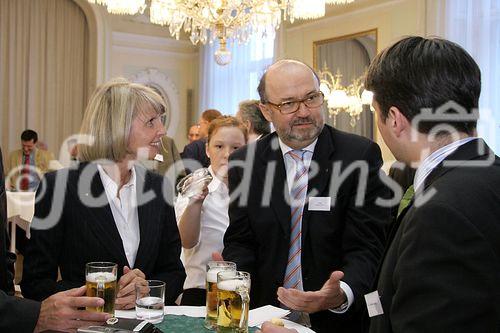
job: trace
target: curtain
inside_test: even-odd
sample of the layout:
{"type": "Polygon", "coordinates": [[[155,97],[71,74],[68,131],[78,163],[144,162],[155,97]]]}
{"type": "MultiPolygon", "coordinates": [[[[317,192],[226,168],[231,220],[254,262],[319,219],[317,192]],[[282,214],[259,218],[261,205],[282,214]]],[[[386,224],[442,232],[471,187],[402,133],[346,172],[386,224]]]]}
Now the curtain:
{"type": "Polygon", "coordinates": [[[210,108],[214,108],[227,115],[234,115],[238,110],[238,105],[241,101],[251,99],[258,99],[257,87],[260,79],[265,70],[273,62],[274,48],[274,37],[265,38],[259,37],[252,37],[247,44],[240,45],[236,42],[228,45],[228,49],[232,52],[232,60],[228,65],[222,66],[215,63],[214,57],[214,53],[218,48],[218,41],[201,47],[200,58],[201,67],[200,88],[200,104],[199,114],[205,110],[210,108]]]}
{"type": "MultiPolygon", "coordinates": [[[[336,41],[318,46],[317,63],[318,69],[322,70],[325,64],[334,76],[339,70],[342,75],[341,85],[346,87],[355,79],[363,75],[370,63],[370,57],[365,47],[358,41],[354,39],[348,40],[336,41]]],[[[373,140],[373,115],[368,106],[360,115],[360,119],[353,128],[350,123],[351,118],[347,113],[343,112],[337,115],[335,125],[333,117],[327,116],[327,123],[340,130],[364,136],[373,140]]]]}
{"type": "Polygon", "coordinates": [[[500,152],[500,95],[498,91],[500,83],[500,0],[440,0],[434,3],[428,1],[430,12],[429,22],[431,29],[430,34],[435,34],[458,43],[468,51],[480,66],[482,77],[482,89],[480,101],[480,119],[478,123],[478,134],[483,137],[497,154],[500,152]]]}
{"type": "Polygon", "coordinates": [[[6,151],[20,148],[20,134],[27,127],[38,132],[39,139],[47,144],[49,149],[57,156],[65,138],[78,132],[87,100],[87,59],[88,29],[84,12],[71,0],[1,0],[0,5],[0,110],[1,146],[6,151]]]}

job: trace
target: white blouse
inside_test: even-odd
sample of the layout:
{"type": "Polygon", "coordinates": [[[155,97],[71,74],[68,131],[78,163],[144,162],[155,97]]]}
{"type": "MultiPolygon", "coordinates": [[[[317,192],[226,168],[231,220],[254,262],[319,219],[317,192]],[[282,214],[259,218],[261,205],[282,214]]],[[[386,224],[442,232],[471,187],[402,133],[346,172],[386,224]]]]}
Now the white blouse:
{"type": "MultiPolygon", "coordinates": [[[[223,249],[223,236],[229,224],[228,208],[229,204],[229,194],[227,186],[215,176],[211,166],[209,170],[214,178],[208,186],[208,193],[202,205],[200,227],[200,234],[197,245],[190,249],[182,248],[181,259],[184,265],[187,276],[184,285],[184,289],[197,288],[205,289],[206,270],[206,266],[213,252],[217,252],[221,253],[223,249]]],[[[187,206],[189,198],[179,195],[175,204],[175,211],[178,224],[187,206]]]]}

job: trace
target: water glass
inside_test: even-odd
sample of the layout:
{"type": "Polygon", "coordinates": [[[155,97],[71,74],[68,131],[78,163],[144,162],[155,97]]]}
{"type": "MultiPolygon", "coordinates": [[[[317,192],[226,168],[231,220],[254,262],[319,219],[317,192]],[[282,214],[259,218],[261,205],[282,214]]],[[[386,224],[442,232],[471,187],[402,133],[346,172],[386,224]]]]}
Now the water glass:
{"type": "Polygon", "coordinates": [[[140,320],[145,320],[153,324],[162,323],[164,316],[165,283],[163,281],[155,280],[147,280],[147,281],[139,282],[135,284],[136,294],[136,318],[140,320]]]}

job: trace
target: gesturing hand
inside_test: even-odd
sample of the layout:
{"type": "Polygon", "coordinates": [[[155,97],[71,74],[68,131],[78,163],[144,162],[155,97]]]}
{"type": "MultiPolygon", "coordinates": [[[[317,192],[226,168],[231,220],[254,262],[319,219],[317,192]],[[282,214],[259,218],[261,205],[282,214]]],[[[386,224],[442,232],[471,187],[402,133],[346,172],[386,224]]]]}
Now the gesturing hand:
{"type": "Polygon", "coordinates": [[[145,277],[144,273],[138,269],[131,270],[128,266],[124,266],[123,271],[124,275],[122,275],[118,283],[118,292],[115,305],[117,309],[130,309],[134,307],[136,298],[135,289],[135,284],[138,283],[146,284],[145,277]]]}
{"type": "Polygon", "coordinates": [[[86,292],[86,286],[57,293],[49,297],[42,302],[38,319],[34,332],[41,332],[46,330],[50,330],[68,332],[73,332],[80,327],[95,325],[100,325],[112,316],[110,314],[83,310],[78,310],[79,308],[92,307],[99,307],[104,305],[104,300],[96,297],[88,297],[84,296],[86,292]]]}
{"type": "Polygon", "coordinates": [[[340,287],[340,281],[343,277],[344,273],[340,271],[334,271],[330,276],[321,289],[317,291],[302,291],[294,289],[288,289],[281,287],[277,290],[278,300],[284,305],[293,310],[311,313],[329,309],[333,309],[344,303],[347,299],[346,295],[340,287]]]}

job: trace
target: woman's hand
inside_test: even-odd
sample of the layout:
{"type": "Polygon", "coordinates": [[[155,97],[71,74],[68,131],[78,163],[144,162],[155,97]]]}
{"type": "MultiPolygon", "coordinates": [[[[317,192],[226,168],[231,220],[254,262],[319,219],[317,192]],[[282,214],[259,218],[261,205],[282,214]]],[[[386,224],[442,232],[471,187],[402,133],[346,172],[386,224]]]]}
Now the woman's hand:
{"type": "Polygon", "coordinates": [[[123,273],[124,273],[118,282],[118,292],[115,304],[116,309],[130,309],[135,307],[136,295],[135,288],[135,284],[138,283],[146,284],[145,275],[141,270],[137,269],[133,269],[133,270],[126,266],[124,266],[123,273]]]}

